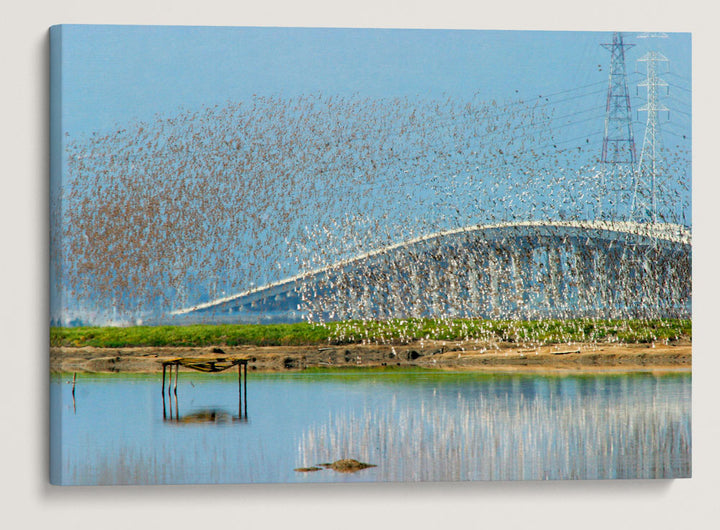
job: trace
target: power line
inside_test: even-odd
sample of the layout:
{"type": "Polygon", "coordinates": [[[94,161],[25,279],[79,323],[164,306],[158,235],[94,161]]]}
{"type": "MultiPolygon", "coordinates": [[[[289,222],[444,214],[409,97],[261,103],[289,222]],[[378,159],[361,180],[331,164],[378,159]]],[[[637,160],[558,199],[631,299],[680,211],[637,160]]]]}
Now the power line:
{"type": "Polygon", "coordinates": [[[675,88],[682,90],[689,93],[692,93],[692,90],[688,88],[687,88],[677,85],[668,82],[668,85],[675,88]]]}
{"type": "Polygon", "coordinates": [[[605,81],[596,82],[569,89],[564,90],[549,94],[543,95],[537,97],[552,97],[577,90],[578,90],[595,86],[600,85],[605,83],[605,81]]]}

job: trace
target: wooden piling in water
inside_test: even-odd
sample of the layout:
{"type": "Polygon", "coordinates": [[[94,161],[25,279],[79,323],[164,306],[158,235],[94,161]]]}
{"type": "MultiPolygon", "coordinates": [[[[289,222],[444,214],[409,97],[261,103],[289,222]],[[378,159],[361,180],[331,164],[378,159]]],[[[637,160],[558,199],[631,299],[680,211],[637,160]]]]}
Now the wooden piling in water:
{"type": "Polygon", "coordinates": [[[76,377],[76,373],[75,371],[73,375],[72,392],[71,391],[73,407],[73,412],[76,413],[76,401],[75,397],[76,377]]]}
{"type": "Polygon", "coordinates": [[[243,363],[244,379],[244,398],[245,406],[244,413],[246,419],[247,417],[247,361],[243,363]]]}
{"type": "Polygon", "coordinates": [[[238,390],[239,402],[239,406],[238,410],[240,415],[242,415],[243,396],[242,395],[242,364],[238,363],[238,390]]]}

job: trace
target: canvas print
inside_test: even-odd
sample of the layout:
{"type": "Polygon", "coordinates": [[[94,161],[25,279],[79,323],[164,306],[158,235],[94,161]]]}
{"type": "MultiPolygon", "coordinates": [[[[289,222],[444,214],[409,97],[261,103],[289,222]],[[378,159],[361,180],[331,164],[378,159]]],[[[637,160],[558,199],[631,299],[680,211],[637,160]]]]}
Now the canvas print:
{"type": "Polygon", "coordinates": [[[51,483],[60,485],[363,482],[689,478],[691,474],[692,219],[691,204],[691,37],[688,33],[62,25],[51,27],[51,216],[50,311],[51,483]]]}

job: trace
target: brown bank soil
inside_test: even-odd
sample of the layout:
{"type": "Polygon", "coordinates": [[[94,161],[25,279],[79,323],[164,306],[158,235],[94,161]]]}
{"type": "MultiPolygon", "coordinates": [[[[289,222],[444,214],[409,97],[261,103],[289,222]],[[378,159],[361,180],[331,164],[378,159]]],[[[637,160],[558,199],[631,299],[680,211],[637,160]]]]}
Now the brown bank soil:
{"type": "Polygon", "coordinates": [[[687,341],[664,344],[560,344],[535,347],[525,347],[514,344],[494,344],[486,346],[457,342],[433,341],[403,345],[359,344],[332,346],[242,346],[217,348],[205,347],[148,347],[134,348],[52,347],[50,353],[50,368],[53,372],[119,373],[154,373],[162,371],[162,362],[180,357],[221,358],[247,358],[249,371],[280,372],[322,368],[377,367],[414,367],[446,370],[579,371],[611,370],[618,371],[690,371],[692,362],[691,343],[687,341]]]}

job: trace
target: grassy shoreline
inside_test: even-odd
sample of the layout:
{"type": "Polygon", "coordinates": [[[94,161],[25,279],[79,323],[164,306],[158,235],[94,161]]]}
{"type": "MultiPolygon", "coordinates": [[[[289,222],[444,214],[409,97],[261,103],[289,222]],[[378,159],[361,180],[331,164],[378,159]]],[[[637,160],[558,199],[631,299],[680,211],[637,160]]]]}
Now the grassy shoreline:
{"type": "Polygon", "coordinates": [[[87,347],[104,348],[156,347],[261,346],[305,346],[359,344],[406,344],[419,341],[467,341],[532,345],[568,343],[598,343],[639,344],[692,340],[692,322],[688,319],[623,320],[601,319],[540,320],[536,321],[455,319],[451,320],[418,319],[383,321],[348,321],[319,324],[308,323],[255,325],[251,324],[216,325],[162,326],[50,328],[50,346],[77,348],[87,347]]]}

